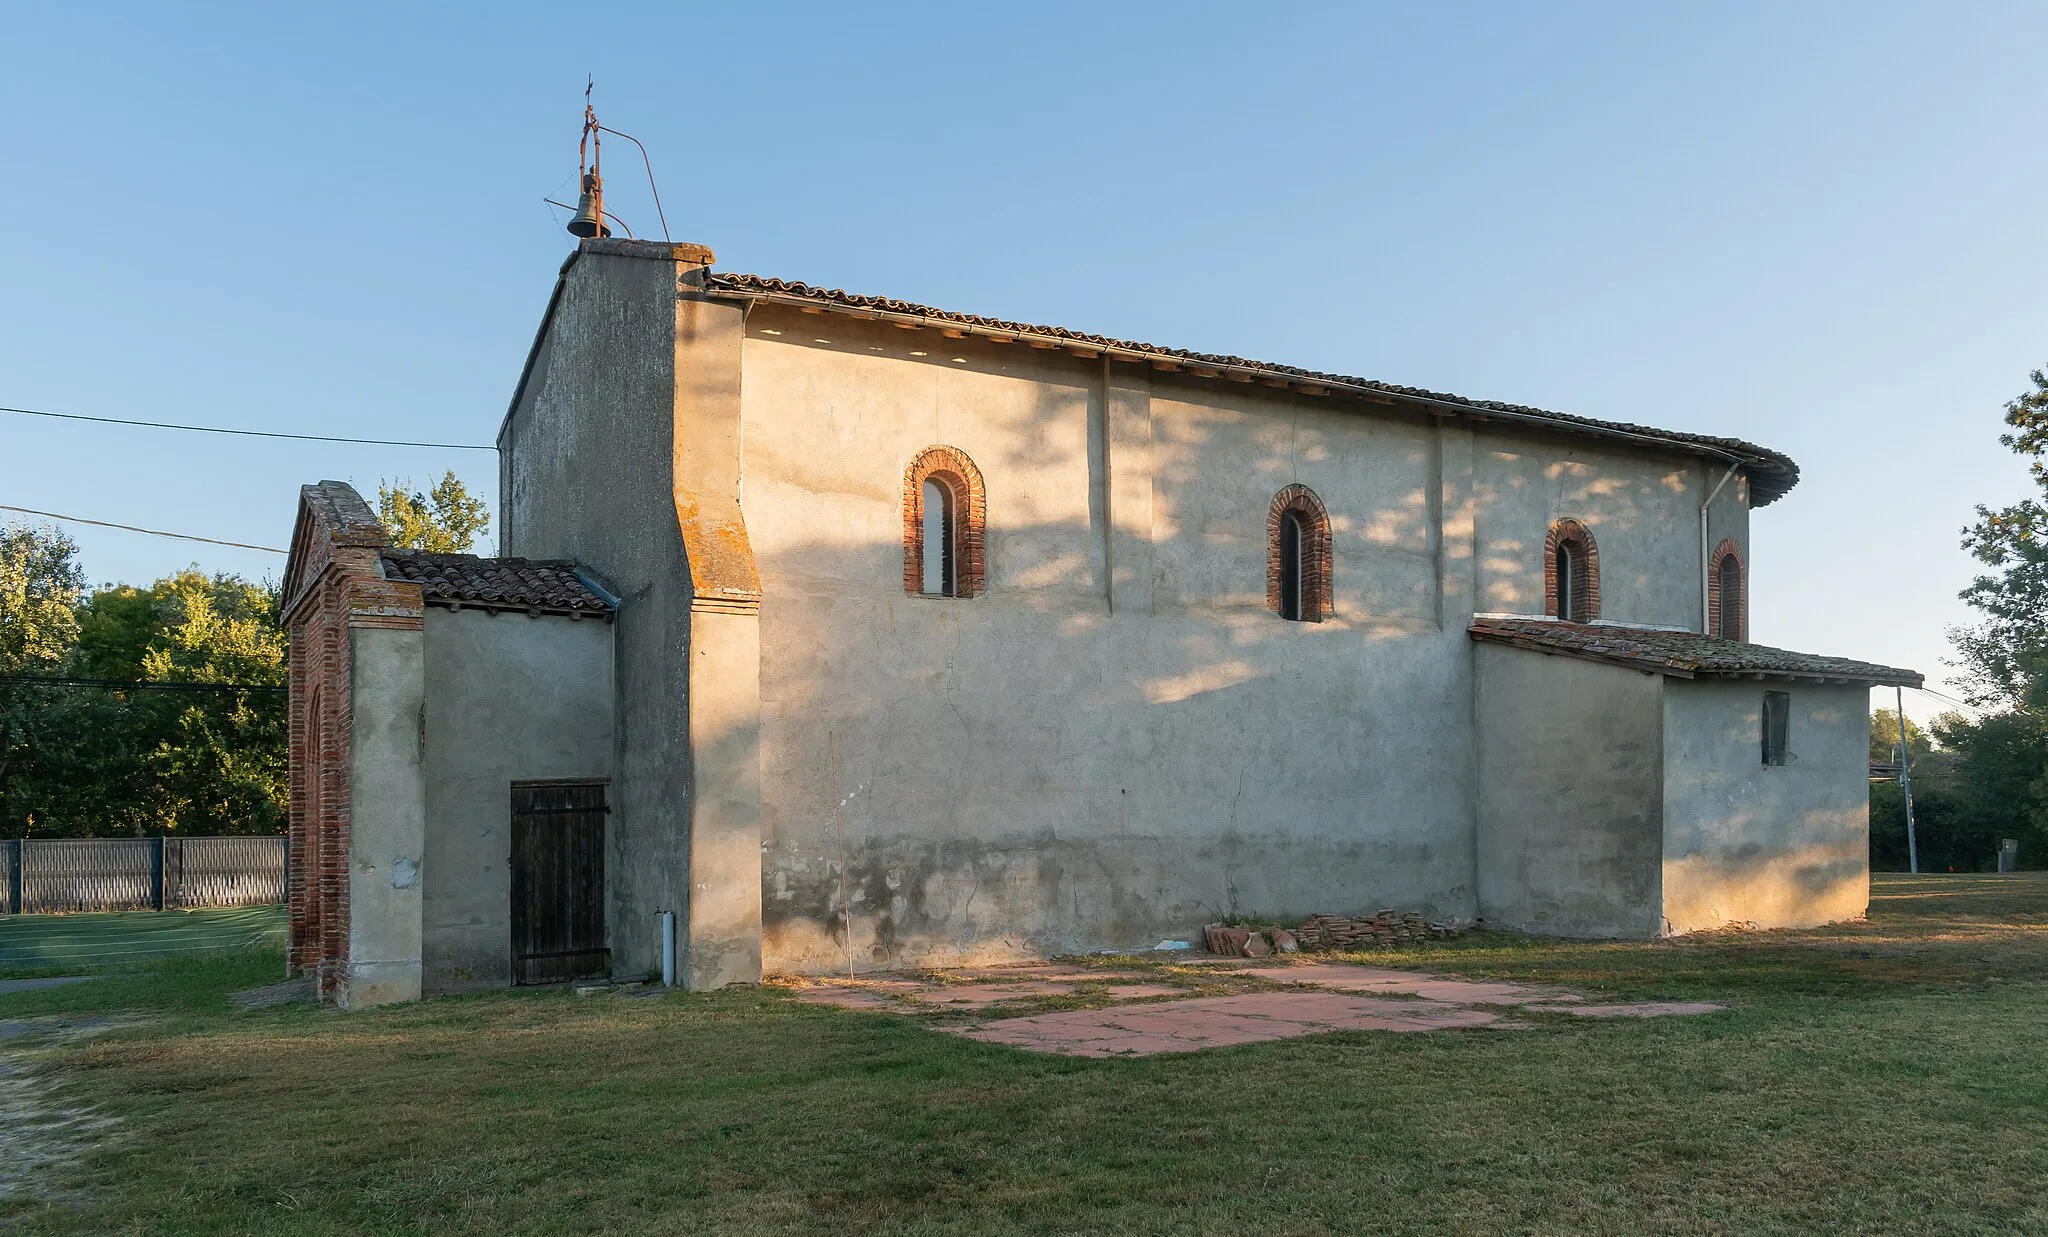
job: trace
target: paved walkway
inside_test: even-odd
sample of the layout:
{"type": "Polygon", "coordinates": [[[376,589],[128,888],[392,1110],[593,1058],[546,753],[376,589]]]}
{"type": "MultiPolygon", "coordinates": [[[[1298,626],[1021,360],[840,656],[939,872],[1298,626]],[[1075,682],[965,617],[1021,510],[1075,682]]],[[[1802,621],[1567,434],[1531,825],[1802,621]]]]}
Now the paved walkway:
{"type": "Polygon", "coordinates": [[[1505,1017],[1512,1010],[1596,1018],[1694,1015],[1720,1011],[1720,1004],[1671,1002],[1592,1004],[1576,993],[1545,986],[1463,980],[1424,973],[1337,963],[1297,962],[1223,966],[1204,964],[1199,971],[1134,971],[1055,964],[935,971],[923,976],[785,979],[797,1000],[850,1008],[915,1013],[977,1012],[997,1007],[1054,1001],[1087,1001],[1093,1006],[942,1026],[948,1032],[1028,1050],[1084,1057],[1135,1056],[1183,1052],[1337,1031],[1423,1032],[1464,1028],[1526,1028],[1532,1024],[1505,1017]],[[1221,983],[1253,989],[1225,995],[1196,995],[1189,986],[1221,983]]]}

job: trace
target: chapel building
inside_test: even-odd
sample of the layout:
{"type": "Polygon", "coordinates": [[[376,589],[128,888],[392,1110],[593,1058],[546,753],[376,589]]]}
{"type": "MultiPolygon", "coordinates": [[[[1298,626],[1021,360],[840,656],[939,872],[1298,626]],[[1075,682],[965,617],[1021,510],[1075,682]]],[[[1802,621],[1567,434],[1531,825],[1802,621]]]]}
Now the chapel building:
{"type": "Polygon", "coordinates": [[[351,1005],[512,983],[657,972],[670,948],[680,983],[706,988],[762,976],[1147,947],[1233,913],[1279,919],[1393,906],[1560,936],[1648,937],[1737,924],[1802,927],[1860,916],[1868,903],[1867,689],[1919,674],[1750,642],[1751,515],[1797,483],[1793,461],[1748,442],[1608,422],[715,271],[702,246],[592,238],[565,262],[500,432],[500,559],[394,552],[359,496],[339,481],[305,487],[286,585],[293,691],[293,968],[320,972],[329,998],[351,1005]]]}

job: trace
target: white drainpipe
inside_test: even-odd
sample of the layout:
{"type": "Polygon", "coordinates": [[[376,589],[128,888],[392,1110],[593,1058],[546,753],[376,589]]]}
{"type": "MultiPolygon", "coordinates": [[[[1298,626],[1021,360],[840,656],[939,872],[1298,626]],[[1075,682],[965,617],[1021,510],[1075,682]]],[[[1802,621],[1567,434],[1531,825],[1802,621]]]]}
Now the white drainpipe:
{"type": "Polygon", "coordinates": [[[659,914],[661,941],[661,964],[662,984],[665,989],[674,987],[676,980],[676,941],[674,912],[664,911],[659,914]]]}

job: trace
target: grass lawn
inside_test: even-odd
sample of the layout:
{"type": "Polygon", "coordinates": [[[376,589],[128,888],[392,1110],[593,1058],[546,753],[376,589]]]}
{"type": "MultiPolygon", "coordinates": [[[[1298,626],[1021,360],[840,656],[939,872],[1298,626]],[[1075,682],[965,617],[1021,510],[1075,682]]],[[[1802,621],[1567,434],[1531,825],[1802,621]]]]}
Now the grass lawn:
{"type": "Polygon", "coordinates": [[[242,953],[132,967],[98,983],[0,996],[0,1019],[92,1012],[123,1020],[84,1040],[9,1040],[54,1096],[119,1120],[62,1178],[74,1201],[0,1204],[0,1215],[30,1233],[1187,1233],[1724,1234],[2048,1233],[2048,877],[1879,877],[1869,923],[1813,932],[1729,934],[1676,942],[1573,944],[1487,936],[1362,960],[1472,975],[1565,982],[1590,995],[1723,1000],[1733,1011],[1704,1017],[1605,1022],[1530,1014],[1533,1029],[1325,1036],[1131,1061],[1042,1057],[934,1033],[919,1018],[800,1005],[766,988],[640,999],[549,991],[495,994],[343,1016],[302,1007],[239,1013],[223,993],[276,976],[276,955],[242,953]]]}
{"type": "Polygon", "coordinates": [[[84,914],[0,916],[0,976],[58,973],[84,965],[130,963],[152,957],[223,949],[240,950],[265,946],[282,951],[286,929],[286,908],[279,905],[180,911],[142,911],[84,914]]]}

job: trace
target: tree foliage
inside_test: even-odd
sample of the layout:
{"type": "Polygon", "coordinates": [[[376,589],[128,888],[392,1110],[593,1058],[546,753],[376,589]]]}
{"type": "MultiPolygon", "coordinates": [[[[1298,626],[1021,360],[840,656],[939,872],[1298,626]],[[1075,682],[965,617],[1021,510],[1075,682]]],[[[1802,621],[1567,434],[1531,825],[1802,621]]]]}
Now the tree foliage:
{"type": "MultiPolygon", "coordinates": [[[[1921,870],[1972,872],[1994,867],[1997,849],[2004,838],[2021,837],[2023,853],[2040,855],[2042,790],[2034,787],[2039,769],[2038,754],[2028,751],[2032,713],[2010,711],[1972,720],[1959,713],[1944,714],[1926,731],[1907,719],[1915,829],[1921,870]]],[[[1871,862],[1879,870],[1907,870],[1909,860],[1903,786],[1894,780],[1870,784],[1871,862]]],[[[1892,710],[1880,710],[1871,716],[1871,758],[1889,763],[1896,760],[1897,720],[1892,710]]]]}
{"type": "Polygon", "coordinates": [[[84,588],[84,575],[74,560],[78,546],[63,532],[51,529],[15,525],[0,527],[0,674],[14,675],[44,671],[60,662],[77,634],[76,607],[84,588]]]}
{"type": "Polygon", "coordinates": [[[395,483],[380,483],[378,497],[379,515],[396,548],[445,553],[468,553],[491,522],[486,502],[480,497],[470,495],[461,481],[450,471],[425,494],[412,490],[409,478],[395,483]]]}
{"type": "Polygon", "coordinates": [[[2039,493],[2000,510],[1978,505],[1976,522],[1964,530],[1962,546],[1993,573],[1978,575],[1960,596],[1984,616],[1978,625],[1952,632],[1976,704],[2048,707],[2048,501],[2048,394],[2048,373],[2038,369],[2030,373],[2031,388],[2006,405],[2004,420],[2009,429],[1999,440],[2029,461],[2029,472],[2039,493]]]}
{"type": "Polygon", "coordinates": [[[238,685],[279,686],[285,682],[285,647],[275,588],[227,575],[209,576],[193,567],[146,587],[108,586],[79,601],[82,584],[67,540],[59,553],[44,551],[45,575],[72,581],[67,605],[31,674],[133,682],[188,682],[239,686],[219,691],[117,690],[35,682],[13,684],[8,715],[15,723],[10,762],[0,774],[0,835],[93,836],[164,833],[275,833],[284,826],[288,743],[283,693],[246,691],[238,685]]]}
{"type": "Polygon", "coordinates": [[[10,681],[13,677],[42,674],[61,664],[77,634],[76,606],[84,585],[83,573],[75,561],[77,544],[59,530],[13,525],[0,527],[0,677],[0,718],[0,792],[18,772],[24,760],[40,740],[47,723],[39,708],[41,688],[34,684],[10,681]]]}
{"type": "MultiPolygon", "coordinates": [[[[2029,375],[2030,388],[2005,405],[2002,443],[2025,459],[2037,493],[2004,508],[1976,507],[1976,520],[1963,530],[1962,545],[1986,570],[1960,594],[1982,617],[1975,626],[1951,630],[1968,693],[1982,712],[1945,714],[1930,727],[1933,745],[1924,751],[1907,722],[1913,752],[1913,809],[1923,871],[1975,871],[1992,866],[2001,840],[2019,838],[2023,865],[2048,867],[2048,373],[2037,369],[2029,375]]],[[[1896,783],[1871,784],[1872,864],[1903,869],[1906,859],[1903,793],[1896,783]]],[[[1896,740],[1898,722],[1883,710],[1872,719],[1872,756],[1896,740]]]]}

